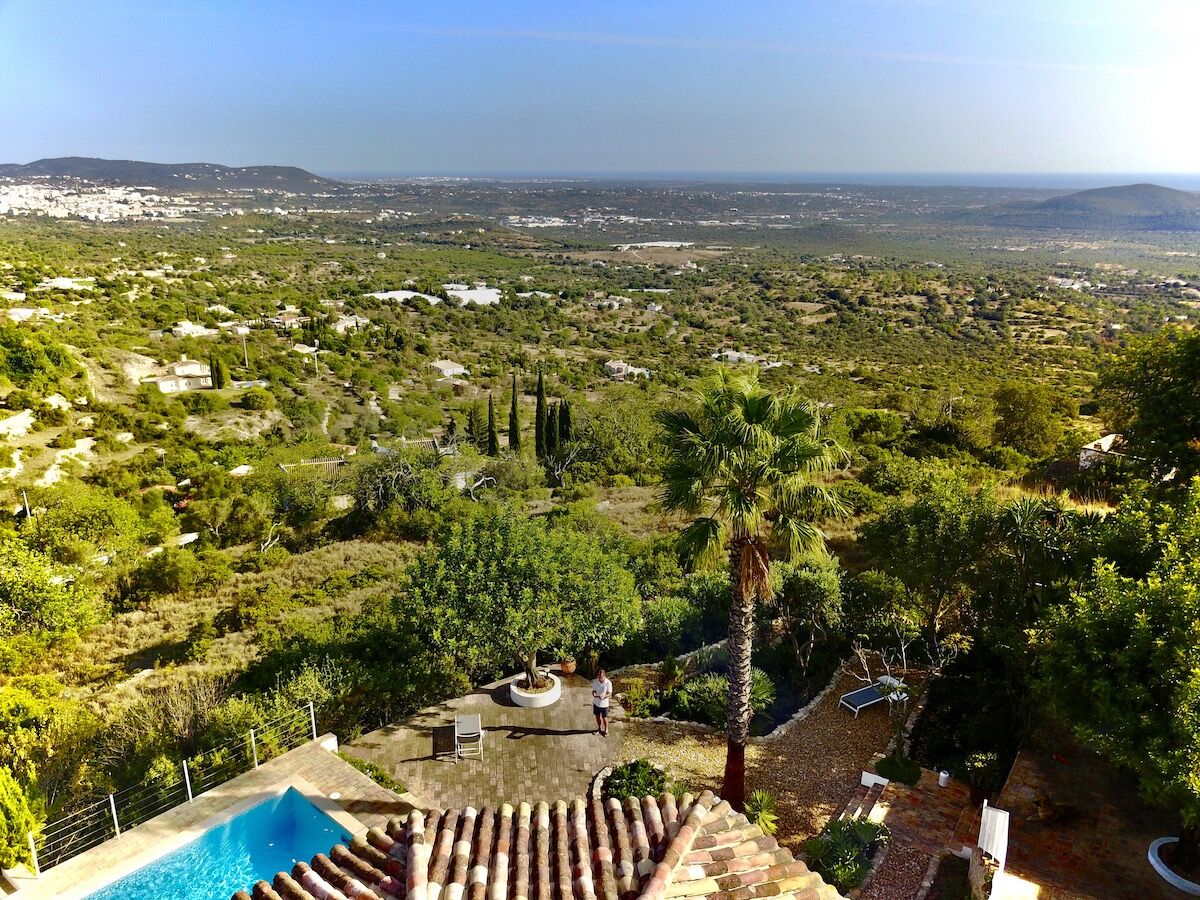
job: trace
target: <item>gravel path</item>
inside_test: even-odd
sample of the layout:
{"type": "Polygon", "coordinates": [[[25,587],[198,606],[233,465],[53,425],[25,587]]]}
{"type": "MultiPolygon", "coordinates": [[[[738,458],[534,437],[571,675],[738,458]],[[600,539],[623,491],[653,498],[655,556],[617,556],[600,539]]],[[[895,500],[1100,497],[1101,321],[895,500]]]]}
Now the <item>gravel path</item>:
{"type": "MultiPolygon", "coordinates": [[[[860,774],[875,753],[885,750],[891,735],[891,724],[884,704],[862,711],[857,719],[837,705],[841,695],[863,684],[847,673],[810,714],[781,738],[766,744],[749,746],[747,754],[747,791],[762,787],[775,794],[779,815],[778,841],[796,852],[804,840],[820,832],[829,818],[841,810],[859,784],[860,774]]],[[[621,755],[628,759],[646,757],[667,766],[674,777],[692,787],[719,790],[724,764],[724,740],[722,735],[699,734],[668,723],[629,722],[621,755]]]]}
{"type": "Polygon", "coordinates": [[[888,848],[886,857],[868,886],[861,894],[859,900],[909,900],[916,896],[927,872],[931,857],[922,851],[898,845],[893,845],[888,848]]]}

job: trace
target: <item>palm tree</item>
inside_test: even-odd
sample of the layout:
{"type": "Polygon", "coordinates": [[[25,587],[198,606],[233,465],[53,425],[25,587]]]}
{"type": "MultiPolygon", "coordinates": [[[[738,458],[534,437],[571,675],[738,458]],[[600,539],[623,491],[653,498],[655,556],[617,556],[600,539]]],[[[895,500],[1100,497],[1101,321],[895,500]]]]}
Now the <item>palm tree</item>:
{"type": "Polygon", "coordinates": [[[823,435],[819,407],[789,394],[773,393],[760,385],[756,376],[723,370],[702,385],[693,403],[684,408],[665,411],[658,417],[666,431],[669,456],[663,474],[661,501],[664,508],[694,517],[679,536],[683,557],[696,564],[726,558],[729,566],[732,591],[728,637],[729,693],[727,712],[727,753],[722,796],[737,809],[743,808],[745,786],[745,750],[752,713],[750,701],[753,625],[756,600],[770,598],[770,550],[786,556],[823,547],[823,535],[813,523],[815,518],[842,510],[836,496],[813,481],[814,474],[832,469],[846,454],[823,435]]]}

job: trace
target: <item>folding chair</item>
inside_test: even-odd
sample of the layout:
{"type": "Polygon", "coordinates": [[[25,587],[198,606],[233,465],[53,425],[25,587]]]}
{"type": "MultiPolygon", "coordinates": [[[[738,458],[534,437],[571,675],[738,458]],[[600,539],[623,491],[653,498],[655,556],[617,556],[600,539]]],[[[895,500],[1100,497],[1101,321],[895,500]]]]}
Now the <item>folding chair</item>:
{"type": "Polygon", "coordinates": [[[454,728],[456,757],[461,758],[473,757],[483,760],[484,737],[480,714],[455,716],[454,728]]]}

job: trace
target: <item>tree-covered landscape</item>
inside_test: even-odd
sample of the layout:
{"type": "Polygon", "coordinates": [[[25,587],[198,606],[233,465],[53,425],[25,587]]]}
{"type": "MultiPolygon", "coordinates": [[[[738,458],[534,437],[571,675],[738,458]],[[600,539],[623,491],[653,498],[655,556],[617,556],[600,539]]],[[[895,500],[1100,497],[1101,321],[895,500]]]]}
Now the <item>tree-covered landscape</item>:
{"type": "MultiPolygon", "coordinates": [[[[746,742],[788,720],[855,658],[900,660],[927,685],[926,705],[887,764],[942,770],[994,795],[1025,740],[1051,722],[1137,776],[1143,798],[1181,818],[1180,868],[1196,865],[1200,826],[1196,675],[1200,475],[1200,333],[1193,330],[1200,270],[1169,235],[1025,236],[1027,251],[994,250],[1014,225],[908,221],[903,229],[693,227],[684,245],[617,249],[614,235],[562,228],[525,228],[489,217],[487,187],[460,208],[381,218],[381,211],[417,194],[449,209],[457,199],[423,186],[389,188],[360,210],[310,208],[114,223],[0,218],[0,287],[10,308],[0,331],[0,474],[8,508],[0,543],[0,866],[26,857],[28,831],[121,788],[170,779],[184,760],[205,765],[211,750],[312,701],[320,727],[348,740],[496,679],[522,672],[532,688],[548,661],[650,669],[617,685],[629,715],[701,722],[726,734],[723,796],[740,809],[746,797],[746,742]],[[1081,448],[1114,431],[1124,440],[1097,464],[1081,468],[1081,448]],[[454,291],[494,290],[493,302],[456,302],[454,291]],[[203,376],[166,368],[202,362],[203,376]]],[[[643,225],[633,239],[677,235],[643,225]]]]}

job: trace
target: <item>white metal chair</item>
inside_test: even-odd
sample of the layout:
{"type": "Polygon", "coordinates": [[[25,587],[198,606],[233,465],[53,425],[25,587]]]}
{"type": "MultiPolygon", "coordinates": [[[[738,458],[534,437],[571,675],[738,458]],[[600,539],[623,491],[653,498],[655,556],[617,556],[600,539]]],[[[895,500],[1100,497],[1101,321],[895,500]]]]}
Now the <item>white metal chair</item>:
{"type": "Polygon", "coordinates": [[[471,757],[483,760],[484,734],[482,727],[480,714],[472,715],[459,715],[455,717],[455,753],[457,758],[466,758],[471,757]]]}

